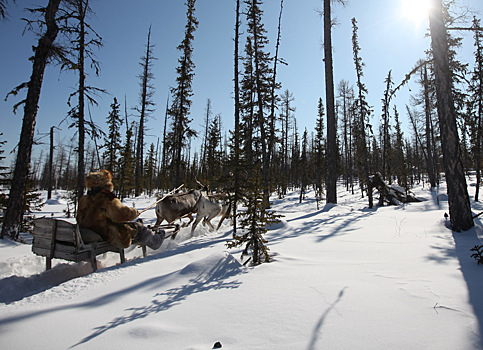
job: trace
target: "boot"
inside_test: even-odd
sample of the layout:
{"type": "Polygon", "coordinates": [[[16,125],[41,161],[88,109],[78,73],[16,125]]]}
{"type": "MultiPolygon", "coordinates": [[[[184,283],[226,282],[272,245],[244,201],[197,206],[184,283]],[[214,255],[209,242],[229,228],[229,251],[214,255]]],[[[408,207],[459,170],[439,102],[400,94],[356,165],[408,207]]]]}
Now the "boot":
{"type": "Polygon", "coordinates": [[[165,235],[165,231],[163,230],[157,230],[153,231],[150,227],[145,227],[145,225],[140,233],[140,236],[139,243],[144,244],[153,250],[155,250],[159,249],[162,244],[164,240],[165,235]]]}

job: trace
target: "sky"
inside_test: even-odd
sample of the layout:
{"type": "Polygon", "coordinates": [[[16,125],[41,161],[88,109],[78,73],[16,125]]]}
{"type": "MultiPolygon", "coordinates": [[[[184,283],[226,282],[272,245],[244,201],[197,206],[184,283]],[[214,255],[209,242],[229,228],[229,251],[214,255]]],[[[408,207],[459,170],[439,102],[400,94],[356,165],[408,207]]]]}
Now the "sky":
{"type": "MultiPolygon", "coordinates": [[[[186,21],[186,8],[182,0],[143,0],[139,1],[117,0],[90,0],[94,13],[88,21],[102,38],[104,46],[95,53],[101,64],[101,72],[99,77],[88,71],[87,84],[107,90],[108,94],[97,97],[99,105],[89,107],[93,120],[106,131],[105,121],[114,97],[120,102],[123,112],[125,98],[131,121],[138,117],[133,109],[139,104],[140,58],[144,55],[148,29],[152,25],[152,41],[154,45],[153,80],[156,109],[147,125],[147,147],[162,137],[165,110],[170,87],[175,84],[177,61],[180,55],[176,48],[183,38],[186,21]]],[[[352,51],[352,17],[358,19],[360,55],[365,65],[363,81],[369,90],[368,101],[374,111],[373,125],[378,125],[385,86],[384,81],[390,69],[397,85],[429,48],[430,40],[425,36],[428,20],[417,8],[425,0],[347,0],[347,6],[333,5],[333,13],[338,23],[333,29],[334,80],[336,84],[343,78],[353,84],[356,80],[352,51]]],[[[207,100],[211,100],[213,115],[220,114],[224,130],[233,129],[233,68],[235,0],[197,0],[195,14],[200,24],[195,33],[193,59],[196,66],[193,84],[193,103],[191,109],[192,127],[201,133],[207,100]]],[[[278,68],[278,79],[282,85],[282,91],[288,89],[294,96],[295,114],[300,134],[306,127],[309,132],[314,130],[318,99],[325,96],[322,38],[324,33],[320,13],[322,0],[285,0],[282,21],[281,45],[279,55],[289,64],[278,68]]],[[[46,5],[47,1],[17,0],[15,4],[10,4],[8,19],[0,23],[0,95],[2,99],[0,103],[0,140],[6,140],[4,157],[18,144],[23,114],[23,107],[13,114],[12,109],[25,95],[14,96],[4,100],[9,91],[30,78],[32,47],[38,41],[34,34],[24,31],[25,25],[21,18],[30,16],[23,8],[46,5]]],[[[76,79],[72,73],[61,73],[58,66],[50,65],[45,72],[38,112],[35,139],[42,144],[34,147],[33,159],[39,156],[42,149],[46,149],[47,135],[52,126],[56,126],[55,141],[67,145],[73,133],[65,119],[68,110],[67,99],[75,89],[76,79]]],[[[263,19],[270,41],[267,48],[273,55],[275,48],[280,1],[266,0],[263,5],[264,14],[263,19]]],[[[403,126],[409,137],[409,125],[404,111],[410,94],[418,88],[410,84],[399,92],[394,101],[403,118],[403,126]]],[[[465,38],[460,60],[473,64],[473,48],[471,34],[461,33],[465,38]]],[[[470,7],[482,18],[483,0],[457,0],[458,4],[470,7]]],[[[195,150],[200,143],[199,139],[192,142],[195,150]]]]}

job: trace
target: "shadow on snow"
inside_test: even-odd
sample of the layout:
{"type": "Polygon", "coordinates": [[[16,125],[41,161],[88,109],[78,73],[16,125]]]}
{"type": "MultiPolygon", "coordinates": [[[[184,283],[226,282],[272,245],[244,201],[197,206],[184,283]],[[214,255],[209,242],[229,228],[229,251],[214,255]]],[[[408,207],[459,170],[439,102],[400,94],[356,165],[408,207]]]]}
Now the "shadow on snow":
{"type": "Polygon", "coordinates": [[[344,287],[339,293],[337,299],[327,308],[318,321],[313,330],[312,333],[311,339],[308,348],[308,350],[312,350],[317,349],[316,344],[323,325],[327,317],[330,313],[331,311],[335,309],[337,304],[339,303],[342,298],[347,287],[344,287]]]}
{"type": "MultiPolygon", "coordinates": [[[[115,318],[107,324],[97,327],[94,332],[71,347],[72,348],[85,343],[95,338],[112,329],[169,309],[177,305],[183,301],[189,296],[199,293],[211,290],[226,289],[233,289],[238,288],[241,284],[239,280],[227,281],[227,280],[242,273],[241,266],[231,255],[226,255],[225,259],[221,259],[206,271],[202,271],[194,278],[190,279],[183,285],[171,288],[163,292],[155,294],[153,299],[149,305],[129,308],[125,310],[129,313],[115,318]]],[[[167,276],[153,278],[148,284],[152,287],[159,289],[163,288],[163,281],[167,276]]],[[[186,267],[175,274],[186,275],[190,275],[198,269],[193,264],[186,267]]]]}
{"type": "Polygon", "coordinates": [[[455,244],[455,253],[459,261],[462,273],[467,285],[469,301],[472,306],[475,315],[477,319],[478,331],[477,339],[475,339],[475,348],[483,348],[483,300],[482,296],[483,286],[482,272],[481,268],[471,256],[471,248],[478,244],[482,244],[477,235],[477,230],[482,230],[481,221],[479,220],[475,220],[476,227],[475,227],[463,233],[453,232],[453,236],[455,244]]]}
{"type": "Polygon", "coordinates": [[[471,256],[471,248],[482,243],[477,234],[483,231],[483,227],[480,219],[475,219],[475,227],[465,232],[456,232],[452,231],[452,237],[440,237],[454,241],[454,248],[449,248],[433,246],[432,248],[438,250],[438,254],[433,254],[427,259],[440,263],[444,263],[449,260],[458,259],[460,270],[466,283],[468,291],[468,300],[473,309],[477,324],[474,343],[475,348],[483,349],[483,298],[481,297],[483,289],[483,279],[481,278],[482,268],[471,256]]]}
{"type": "MultiPolygon", "coordinates": [[[[154,286],[161,287],[168,281],[171,274],[159,276],[143,281],[143,282],[116,292],[111,293],[84,303],[61,306],[49,309],[45,309],[5,318],[0,318],[0,327],[17,322],[54,312],[72,309],[91,307],[101,307],[108,303],[113,302],[123,295],[154,286]]],[[[74,265],[60,266],[57,268],[63,272],[55,274],[60,276],[58,281],[52,280],[52,275],[56,267],[51,270],[37,275],[26,277],[13,276],[17,279],[16,289],[20,288],[19,284],[27,289],[18,297],[10,296],[11,302],[46,291],[73,278],[80,277],[87,274],[91,271],[89,264],[79,266],[74,265]],[[64,269],[70,272],[66,278],[64,269]],[[39,284],[39,287],[34,287],[39,284]]],[[[227,240],[227,237],[232,234],[230,230],[215,239],[211,236],[202,236],[199,240],[179,246],[175,249],[169,250],[156,254],[150,255],[145,258],[140,258],[134,259],[123,264],[110,267],[99,270],[94,273],[99,274],[107,273],[114,270],[122,269],[160,259],[185,253],[191,251],[205,248],[227,240]]],[[[6,284],[13,281],[10,276],[0,281],[0,288],[6,284]]],[[[219,280],[223,275],[213,269],[211,278],[217,277],[219,280]]],[[[191,290],[184,288],[185,292],[189,292],[191,290]]],[[[85,278],[89,278],[88,274],[85,278]]]]}
{"type": "Polygon", "coordinates": [[[316,211],[297,217],[287,220],[287,223],[299,221],[304,221],[295,227],[291,227],[285,230],[283,228],[278,232],[274,232],[269,239],[270,244],[289,238],[295,238],[307,234],[311,234],[316,236],[316,242],[320,243],[330,238],[347,234],[358,229],[357,227],[349,228],[352,225],[376,213],[378,206],[371,209],[347,210],[348,211],[331,213],[336,208],[345,210],[342,206],[332,205],[326,205],[323,209],[316,211]]]}

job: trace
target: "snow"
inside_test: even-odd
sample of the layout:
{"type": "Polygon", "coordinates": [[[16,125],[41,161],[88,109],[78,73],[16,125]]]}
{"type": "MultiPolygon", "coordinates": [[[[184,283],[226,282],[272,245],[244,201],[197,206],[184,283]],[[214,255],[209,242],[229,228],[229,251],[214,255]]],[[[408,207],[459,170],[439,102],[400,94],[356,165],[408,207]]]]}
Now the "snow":
{"type": "MultiPolygon", "coordinates": [[[[88,263],[77,264],[54,259],[52,271],[45,271],[45,260],[33,254],[30,245],[0,240],[0,333],[2,349],[115,349],[145,348],[168,349],[211,349],[217,341],[226,349],[483,349],[483,267],[470,257],[470,248],[482,243],[483,227],[479,217],[473,230],[454,234],[446,225],[444,214],[448,209],[445,186],[436,191],[420,188],[413,190],[423,202],[367,209],[367,199],[339,188],[337,205],[327,205],[318,211],[312,192],[300,205],[298,192],[293,192],[283,199],[273,198],[273,208],[285,217],[266,234],[273,261],[256,267],[243,266],[239,250],[228,250],[225,245],[233,233],[227,219],[218,232],[210,232],[200,224],[190,238],[190,227],[182,229],[175,240],[166,240],[158,251],[149,250],[145,259],[139,247],[126,250],[127,262],[119,266],[119,256],[109,253],[99,259],[99,270],[93,274],[88,263]]],[[[36,216],[62,217],[66,204],[59,193],[36,216]]],[[[154,202],[156,198],[140,197],[127,200],[126,204],[142,209],[154,202]]],[[[142,214],[145,224],[155,223],[154,208],[142,214]]],[[[483,210],[483,204],[471,202],[475,214],[483,210]]],[[[470,195],[474,193],[475,187],[469,186],[470,195]]]]}

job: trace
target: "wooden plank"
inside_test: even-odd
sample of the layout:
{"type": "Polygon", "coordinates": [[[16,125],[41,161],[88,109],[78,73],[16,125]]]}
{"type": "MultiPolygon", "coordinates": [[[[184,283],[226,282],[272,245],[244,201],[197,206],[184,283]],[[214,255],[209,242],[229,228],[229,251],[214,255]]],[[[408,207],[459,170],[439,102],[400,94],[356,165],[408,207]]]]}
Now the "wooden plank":
{"type": "Polygon", "coordinates": [[[56,231],[56,240],[58,241],[71,242],[75,243],[75,229],[76,225],[66,221],[57,219],[56,222],[57,222],[56,231]]]}
{"type": "Polygon", "coordinates": [[[56,235],[57,221],[54,221],[54,229],[52,235],[51,246],[49,258],[52,259],[54,256],[55,247],[56,243],[56,235]]]}
{"type": "MultiPolygon", "coordinates": [[[[70,261],[78,262],[83,260],[79,260],[79,255],[75,254],[71,254],[60,252],[54,252],[54,257],[52,258],[62,259],[70,261]]],[[[82,259],[85,260],[87,259],[82,259]]]]}
{"type": "Polygon", "coordinates": [[[58,242],[55,247],[54,251],[54,255],[56,252],[60,252],[72,254],[76,254],[78,248],[73,245],[69,244],[65,244],[58,242]]]}
{"type": "Polygon", "coordinates": [[[46,249],[50,249],[51,245],[51,241],[52,240],[41,237],[34,237],[32,245],[34,246],[32,247],[37,247],[46,249]]]}
{"type": "Polygon", "coordinates": [[[33,235],[41,237],[50,238],[52,237],[55,229],[56,229],[56,239],[60,241],[69,242],[75,242],[75,231],[76,225],[66,221],[57,219],[47,218],[42,218],[34,221],[34,226],[33,235]],[[57,222],[57,228],[55,227],[57,222]]]}
{"type": "Polygon", "coordinates": [[[34,228],[34,232],[33,230],[32,235],[35,237],[44,238],[50,240],[51,240],[52,236],[52,234],[51,232],[35,230],[34,228]]]}
{"type": "Polygon", "coordinates": [[[32,249],[33,252],[37,255],[46,257],[50,255],[50,246],[48,249],[46,248],[35,246],[32,249]]]}
{"type": "Polygon", "coordinates": [[[34,221],[34,226],[33,235],[36,236],[40,236],[48,238],[52,237],[52,234],[55,228],[55,221],[51,219],[42,218],[34,221]]]}
{"type": "MultiPolygon", "coordinates": [[[[73,261],[77,261],[76,254],[70,254],[59,252],[54,252],[54,257],[52,258],[60,258],[66,260],[73,261]]],[[[33,252],[39,256],[43,256],[49,258],[50,256],[50,249],[36,248],[33,252]]]]}
{"type": "Polygon", "coordinates": [[[72,226],[68,228],[66,227],[58,227],[57,230],[56,235],[56,239],[57,241],[70,242],[75,243],[75,226],[72,226]]]}

